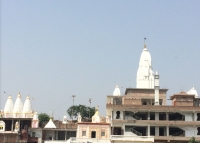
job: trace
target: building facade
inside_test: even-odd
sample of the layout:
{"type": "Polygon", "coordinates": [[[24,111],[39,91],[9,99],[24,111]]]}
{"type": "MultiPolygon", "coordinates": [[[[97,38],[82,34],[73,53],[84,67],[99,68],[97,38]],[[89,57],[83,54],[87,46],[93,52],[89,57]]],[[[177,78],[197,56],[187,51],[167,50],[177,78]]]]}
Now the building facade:
{"type": "Polygon", "coordinates": [[[166,105],[166,97],[168,89],[160,89],[159,82],[159,76],[156,71],[155,75],[152,69],[151,56],[149,52],[146,47],[146,44],[144,44],[144,48],[141,55],[139,65],[136,81],[136,88],[127,88],[124,95],[116,96],[115,94],[107,96],[106,111],[107,116],[109,116],[111,120],[111,138],[114,136],[118,136],[118,137],[122,143],[124,139],[132,143],[136,138],[135,142],[140,141],[145,141],[145,139],[150,142],[166,142],[187,143],[191,137],[195,137],[198,140],[200,140],[200,100],[198,97],[197,91],[193,88],[187,92],[181,92],[177,94],[170,96],[170,100],[172,101],[172,105],[166,105]]]}

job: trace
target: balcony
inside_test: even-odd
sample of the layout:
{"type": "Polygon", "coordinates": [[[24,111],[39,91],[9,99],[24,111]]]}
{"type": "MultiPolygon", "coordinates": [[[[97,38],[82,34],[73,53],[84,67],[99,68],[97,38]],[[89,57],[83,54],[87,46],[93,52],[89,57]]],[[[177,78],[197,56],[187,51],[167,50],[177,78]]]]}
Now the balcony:
{"type": "Polygon", "coordinates": [[[127,123],[131,124],[129,123],[134,124],[150,124],[152,127],[152,125],[163,126],[163,125],[165,126],[167,125],[171,126],[175,125],[176,126],[180,125],[185,126],[197,126],[199,125],[199,121],[174,121],[158,120],[159,121],[151,120],[121,120],[117,119],[119,120],[112,120],[113,125],[114,124],[118,123],[122,123],[126,124],[127,123]]]}
{"type": "Polygon", "coordinates": [[[111,135],[111,141],[133,141],[131,142],[135,141],[142,142],[148,142],[146,143],[150,142],[148,143],[154,142],[154,137],[152,136],[132,136],[118,135],[111,135]]]}

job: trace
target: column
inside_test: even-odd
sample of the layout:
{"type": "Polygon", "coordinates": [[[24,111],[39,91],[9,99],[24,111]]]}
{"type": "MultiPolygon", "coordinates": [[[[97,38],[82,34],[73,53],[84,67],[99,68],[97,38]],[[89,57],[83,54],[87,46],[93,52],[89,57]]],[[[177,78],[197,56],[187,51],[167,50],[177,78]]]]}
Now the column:
{"type": "Polygon", "coordinates": [[[112,127],[112,134],[110,135],[114,135],[114,127],[112,127]]]}
{"type": "Polygon", "coordinates": [[[168,122],[169,118],[169,114],[170,113],[166,112],[166,119],[168,122]]]}
{"type": "Polygon", "coordinates": [[[197,120],[196,115],[197,113],[194,112],[193,115],[193,121],[196,121],[197,120]]]}
{"type": "Polygon", "coordinates": [[[65,131],[65,135],[64,133],[65,137],[65,142],[66,140],[66,128],[65,131]]]}
{"type": "Polygon", "coordinates": [[[150,124],[148,124],[148,134],[146,135],[150,136],[150,124]]]}
{"type": "Polygon", "coordinates": [[[113,120],[113,109],[111,112],[111,120],[113,120]]]}
{"type": "Polygon", "coordinates": [[[148,112],[148,116],[147,117],[149,121],[150,119],[150,112],[148,112]]]}
{"type": "Polygon", "coordinates": [[[155,136],[159,136],[159,126],[156,126],[155,129],[155,136]]]}
{"type": "Polygon", "coordinates": [[[155,120],[157,120],[158,122],[159,118],[159,113],[157,112],[155,112],[155,120]]]}
{"type": "Polygon", "coordinates": [[[14,120],[12,119],[11,131],[13,132],[14,120]]]}
{"type": "Polygon", "coordinates": [[[167,136],[169,136],[169,125],[167,125],[166,128],[167,136]]]}

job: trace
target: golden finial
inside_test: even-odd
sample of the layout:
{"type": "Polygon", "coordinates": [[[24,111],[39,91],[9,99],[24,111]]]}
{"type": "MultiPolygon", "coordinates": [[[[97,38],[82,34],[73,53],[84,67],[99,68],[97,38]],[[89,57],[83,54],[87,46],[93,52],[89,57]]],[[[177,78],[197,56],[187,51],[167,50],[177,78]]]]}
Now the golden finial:
{"type": "Polygon", "coordinates": [[[144,48],[146,48],[146,38],[144,38],[144,48]]]}
{"type": "Polygon", "coordinates": [[[19,91],[18,96],[20,99],[21,97],[20,92],[19,91]]]}

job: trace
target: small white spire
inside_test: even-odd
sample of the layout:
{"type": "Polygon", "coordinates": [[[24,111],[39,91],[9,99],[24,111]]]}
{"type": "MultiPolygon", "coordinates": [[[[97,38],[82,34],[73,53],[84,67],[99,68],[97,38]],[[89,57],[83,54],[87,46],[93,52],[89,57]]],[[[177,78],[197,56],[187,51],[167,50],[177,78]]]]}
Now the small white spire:
{"type": "Polygon", "coordinates": [[[113,95],[114,96],[120,96],[121,94],[120,95],[120,90],[117,84],[114,90],[113,95]]]}
{"type": "Polygon", "coordinates": [[[191,89],[186,93],[189,94],[194,94],[196,99],[197,97],[198,99],[198,94],[195,88],[193,86],[192,89],[191,89]]]}
{"type": "Polygon", "coordinates": [[[158,75],[158,72],[156,71],[155,75],[158,75]]]}

